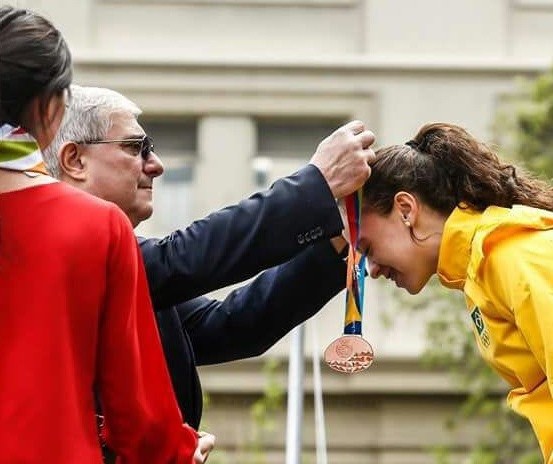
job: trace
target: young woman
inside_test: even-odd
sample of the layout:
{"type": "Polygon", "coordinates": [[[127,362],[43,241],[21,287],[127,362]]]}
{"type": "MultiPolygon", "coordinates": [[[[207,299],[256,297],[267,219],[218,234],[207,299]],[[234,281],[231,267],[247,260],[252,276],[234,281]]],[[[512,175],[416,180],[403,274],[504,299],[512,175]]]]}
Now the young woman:
{"type": "Polygon", "coordinates": [[[383,276],[413,294],[418,293],[435,272],[444,286],[464,292],[476,339],[483,357],[512,387],[507,399],[511,407],[531,422],[547,463],[553,463],[553,215],[553,188],[512,165],[501,162],[491,149],[458,126],[436,122],[422,127],[413,139],[404,144],[378,149],[370,180],[365,183],[360,245],[367,253],[372,278],[383,276]]]}
{"type": "Polygon", "coordinates": [[[7,428],[0,438],[0,463],[102,463],[95,414],[94,392],[97,391],[106,419],[107,441],[119,456],[121,463],[202,463],[213,442],[211,437],[199,446],[196,432],[182,422],[171,387],[157,335],[140,255],[128,219],[114,206],[73,189],[43,174],[40,150],[50,143],[61,121],[72,75],[70,52],[60,33],[45,19],[31,12],[7,6],[0,8],[0,396],[0,420],[7,428]]]}

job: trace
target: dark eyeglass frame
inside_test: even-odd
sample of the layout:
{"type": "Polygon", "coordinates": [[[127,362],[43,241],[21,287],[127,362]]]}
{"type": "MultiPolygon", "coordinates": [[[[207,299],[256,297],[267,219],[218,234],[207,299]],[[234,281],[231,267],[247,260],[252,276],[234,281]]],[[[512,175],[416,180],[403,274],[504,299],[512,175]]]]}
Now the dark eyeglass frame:
{"type": "Polygon", "coordinates": [[[154,151],[154,142],[152,137],[146,135],[140,138],[117,139],[109,140],[87,140],[74,143],[85,145],[101,144],[116,143],[129,146],[132,144],[141,143],[137,154],[139,154],[144,161],[148,161],[149,155],[154,151]]]}

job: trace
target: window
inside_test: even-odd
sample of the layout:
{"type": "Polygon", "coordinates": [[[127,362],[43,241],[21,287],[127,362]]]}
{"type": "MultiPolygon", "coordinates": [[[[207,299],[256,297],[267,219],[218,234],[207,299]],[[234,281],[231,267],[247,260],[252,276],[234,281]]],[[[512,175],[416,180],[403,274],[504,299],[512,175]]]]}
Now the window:
{"type": "Polygon", "coordinates": [[[339,118],[324,119],[276,118],[274,119],[258,119],[257,126],[257,156],[253,161],[254,176],[256,187],[263,188],[269,185],[278,178],[292,173],[307,163],[315,152],[319,143],[345,122],[339,118]]]}

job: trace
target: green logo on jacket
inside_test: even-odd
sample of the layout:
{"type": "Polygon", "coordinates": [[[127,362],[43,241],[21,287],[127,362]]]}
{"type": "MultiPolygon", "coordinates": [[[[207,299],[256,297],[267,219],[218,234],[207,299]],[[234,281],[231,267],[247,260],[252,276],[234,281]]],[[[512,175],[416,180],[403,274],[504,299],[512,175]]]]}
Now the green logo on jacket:
{"type": "Polygon", "coordinates": [[[471,312],[471,318],[475,326],[480,339],[484,347],[489,347],[490,343],[490,338],[489,333],[485,325],[484,320],[481,313],[479,308],[476,305],[471,312]]]}

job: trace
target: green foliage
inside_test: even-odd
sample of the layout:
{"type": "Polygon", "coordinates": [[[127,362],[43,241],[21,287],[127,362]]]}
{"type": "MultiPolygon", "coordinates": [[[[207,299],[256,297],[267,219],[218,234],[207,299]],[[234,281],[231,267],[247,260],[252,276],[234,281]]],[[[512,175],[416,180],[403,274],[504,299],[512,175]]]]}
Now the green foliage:
{"type": "Polygon", "coordinates": [[[526,107],[522,107],[516,114],[517,125],[516,129],[517,153],[521,160],[525,161],[528,167],[536,172],[553,174],[553,73],[549,72],[539,77],[531,86],[529,103],[526,107]]]}
{"type": "MultiPolygon", "coordinates": [[[[266,464],[267,460],[264,447],[267,435],[274,431],[276,424],[275,416],[279,413],[283,411],[284,388],[279,381],[277,376],[280,366],[280,361],[274,358],[269,358],[264,362],[263,369],[263,373],[266,381],[263,393],[250,407],[250,414],[252,421],[252,430],[245,443],[241,443],[239,447],[240,461],[246,464],[266,464]]],[[[228,454],[216,447],[214,452],[209,455],[209,462],[213,464],[227,464],[231,461],[228,454]]],[[[204,414],[211,406],[211,402],[209,394],[205,392],[203,394],[204,414]]],[[[209,423],[203,420],[201,429],[211,431],[209,423]]]]}
{"type": "Polygon", "coordinates": [[[506,155],[522,163],[530,170],[549,179],[553,178],[553,68],[533,80],[521,80],[519,84],[519,91],[517,95],[510,98],[498,113],[495,125],[495,131],[501,147],[501,154],[506,155]]]}
{"type": "Polygon", "coordinates": [[[277,373],[281,363],[276,358],[268,358],[264,364],[263,370],[266,380],[264,391],[262,396],[253,403],[250,412],[253,422],[253,428],[251,438],[246,447],[248,454],[246,461],[247,464],[265,464],[267,462],[263,447],[266,436],[275,430],[276,424],[275,415],[283,410],[284,389],[278,380],[277,373]]]}

